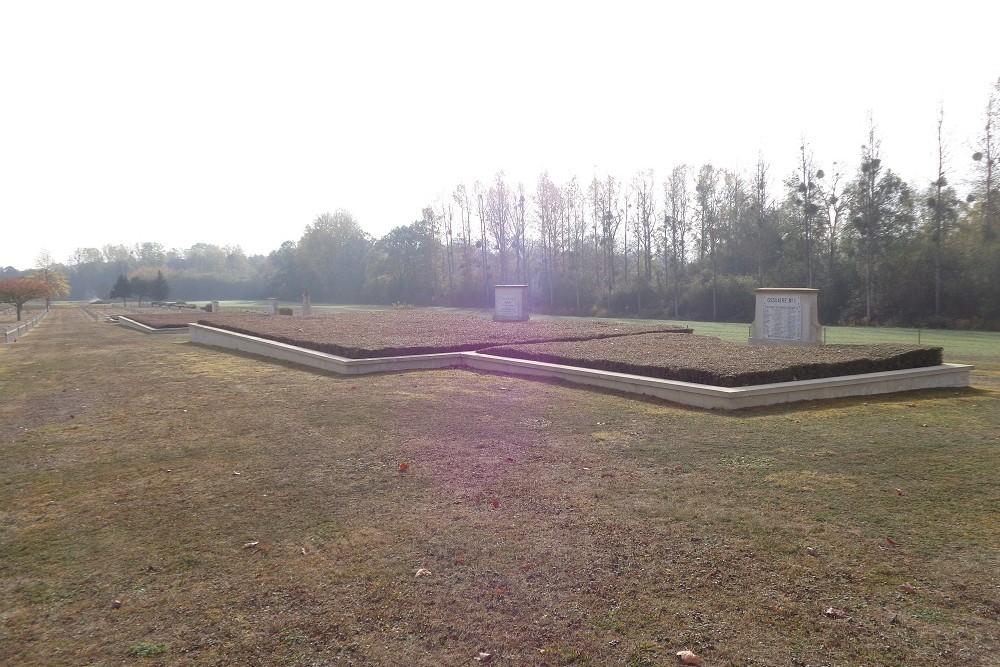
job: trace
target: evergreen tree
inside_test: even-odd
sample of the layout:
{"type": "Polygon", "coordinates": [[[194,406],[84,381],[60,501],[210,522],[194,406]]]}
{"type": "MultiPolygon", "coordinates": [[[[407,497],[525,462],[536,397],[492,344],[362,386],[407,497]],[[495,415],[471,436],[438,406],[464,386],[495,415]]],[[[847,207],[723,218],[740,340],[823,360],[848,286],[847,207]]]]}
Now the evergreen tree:
{"type": "Polygon", "coordinates": [[[132,294],[130,282],[124,275],[120,274],[109,295],[111,299],[123,298],[123,306],[127,305],[126,301],[128,296],[132,294]]]}
{"type": "Polygon", "coordinates": [[[168,282],[161,271],[157,271],[156,277],[151,281],[150,286],[149,295],[153,300],[160,301],[166,300],[169,294],[169,286],[168,282]]]}

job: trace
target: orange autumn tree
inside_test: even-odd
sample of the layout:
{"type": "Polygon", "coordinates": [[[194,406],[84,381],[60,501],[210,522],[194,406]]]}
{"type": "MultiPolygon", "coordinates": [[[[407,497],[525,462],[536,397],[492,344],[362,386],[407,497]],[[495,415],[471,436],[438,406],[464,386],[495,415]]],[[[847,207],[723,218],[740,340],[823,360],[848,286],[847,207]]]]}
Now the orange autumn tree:
{"type": "Polygon", "coordinates": [[[21,320],[22,309],[24,304],[35,299],[47,299],[52,297],[52,286],[43,280],[27,277],[18,277],[0,280],[0,303],[8,303],[15,306],[17,314],[17,321],[21,320]]]}

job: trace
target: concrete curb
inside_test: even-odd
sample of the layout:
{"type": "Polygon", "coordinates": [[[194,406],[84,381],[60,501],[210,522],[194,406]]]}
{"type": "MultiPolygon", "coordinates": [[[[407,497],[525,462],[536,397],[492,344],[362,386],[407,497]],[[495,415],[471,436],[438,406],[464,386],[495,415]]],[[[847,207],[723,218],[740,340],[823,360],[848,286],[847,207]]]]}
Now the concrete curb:
{"type": "Polygon", "coordinates": [[[142,333],[158,335],[171,334],[188,334],[188,329],[184,327],[179,327],[157,328],[147,326],[124,316],[119,316],[117,325],[130,329],[142,332],[142,333]]]}

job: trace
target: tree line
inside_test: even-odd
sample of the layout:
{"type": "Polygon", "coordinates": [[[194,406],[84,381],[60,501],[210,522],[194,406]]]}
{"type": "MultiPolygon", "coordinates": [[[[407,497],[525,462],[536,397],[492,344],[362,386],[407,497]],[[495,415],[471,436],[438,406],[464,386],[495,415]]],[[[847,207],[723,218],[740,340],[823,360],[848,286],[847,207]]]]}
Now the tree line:
{"type": "Polygon", "coordinates": [[[936,168],[919,183],[906,183],[884,159],[873,119],[854,164],[823,164],[804,141],[797,151],[797,168],[775,187],[769,164],[762,158],[748,172],[706,165],[679,165],[658,179],[650,169],[624,177],[605,175],[557,183],[543,172],[532,186],[510,183],[500,171],[490,183],[458,184],[450,194],[424,209],[420,218],[377,239],[370,238],[346,210],[319,216],[297,242],[287,242],[266,259],[268,287],[277,296],[293,300],[305,288],[318,300],[425,305],[491,306],[493,284],[528,283],[535,311],[584,315],[648,316],[700,320],[751,321],[754,307],[753,290],[760,286],[818,287],[822,321],[930,326],[993,327],[1000,325],[1000,196],[998,191],[996,130],[1000,109],[1000,80],[989,94],[983,131],[970,155],[952,156],[945,140],[945,116],[938,114],[936,168]],[[973,176],[960,180],[958,170],[973,176]]]}
{"type": "Polygon", "coordinates": [[[762,156],[749,171],[709,165],[678,165],[664,175],[642,170],[628,176],[606,175],[556,182],[543,172],[533,184],[511,183],[501,171],[488,183],[458,184],[449,194],[424,208],[419,218],[375,239],[345,209],[317,216],[297,241],[287,241],[267,255],[246,256],[240,248],[197,244],[186,251],[166,250],[157,243],[78,249],[65,269],[74,298],[109,295],[118,275],[152,281],[158,271],[169,278],[174,299],[257,299],[270,296],[297,301],[305,290],[318,302],[491,307],[493,284],[527,283],[535,312],[749,322],[753,316],[755,287],[818,287],[821,321],[931,326],[1000,327],[1000,209],[996,134],[1000,110],[1000,79],[989,94],[982,132],[969,155],[952,156],[944,139],[945,117],[939,114],[936,168],[918,183],[906,183],[884,159],[873,119],[853,164],[824,164],[804,140],[796,153],[797,167],[775,185],[775,175],[762,156]]]}

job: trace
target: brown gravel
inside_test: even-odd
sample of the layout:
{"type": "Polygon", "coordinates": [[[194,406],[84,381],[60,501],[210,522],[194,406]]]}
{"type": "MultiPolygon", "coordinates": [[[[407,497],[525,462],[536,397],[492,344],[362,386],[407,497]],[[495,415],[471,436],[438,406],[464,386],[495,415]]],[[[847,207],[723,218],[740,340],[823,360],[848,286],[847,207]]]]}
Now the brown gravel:
{"type": "Polygon", "coordinates": [[[531,320],[524,322],[497,322],[485,316],[438,312],[431,310],[394,310],[390,311],[359,312],[320,317],[270,317],[252,314],[235,314],[223,313],[199,319],[200,323],[350,358],[366,358],[478,350],[499,345],[606,338],[653,332],[691,333],[689,329],[682,329],[660,323],[641,324],[599,320],[531,320]]]}
{"type": "Polygon", "coordinates": [[[615,339],[505,346],[481,351],[493,355],[570,365],[668,379],[730,387],[809,379],[938,365],[942,363],[942,347],[894,345],[755,346],[737,344],[706,336],[676,336],[653,333],[615,339]]]}

